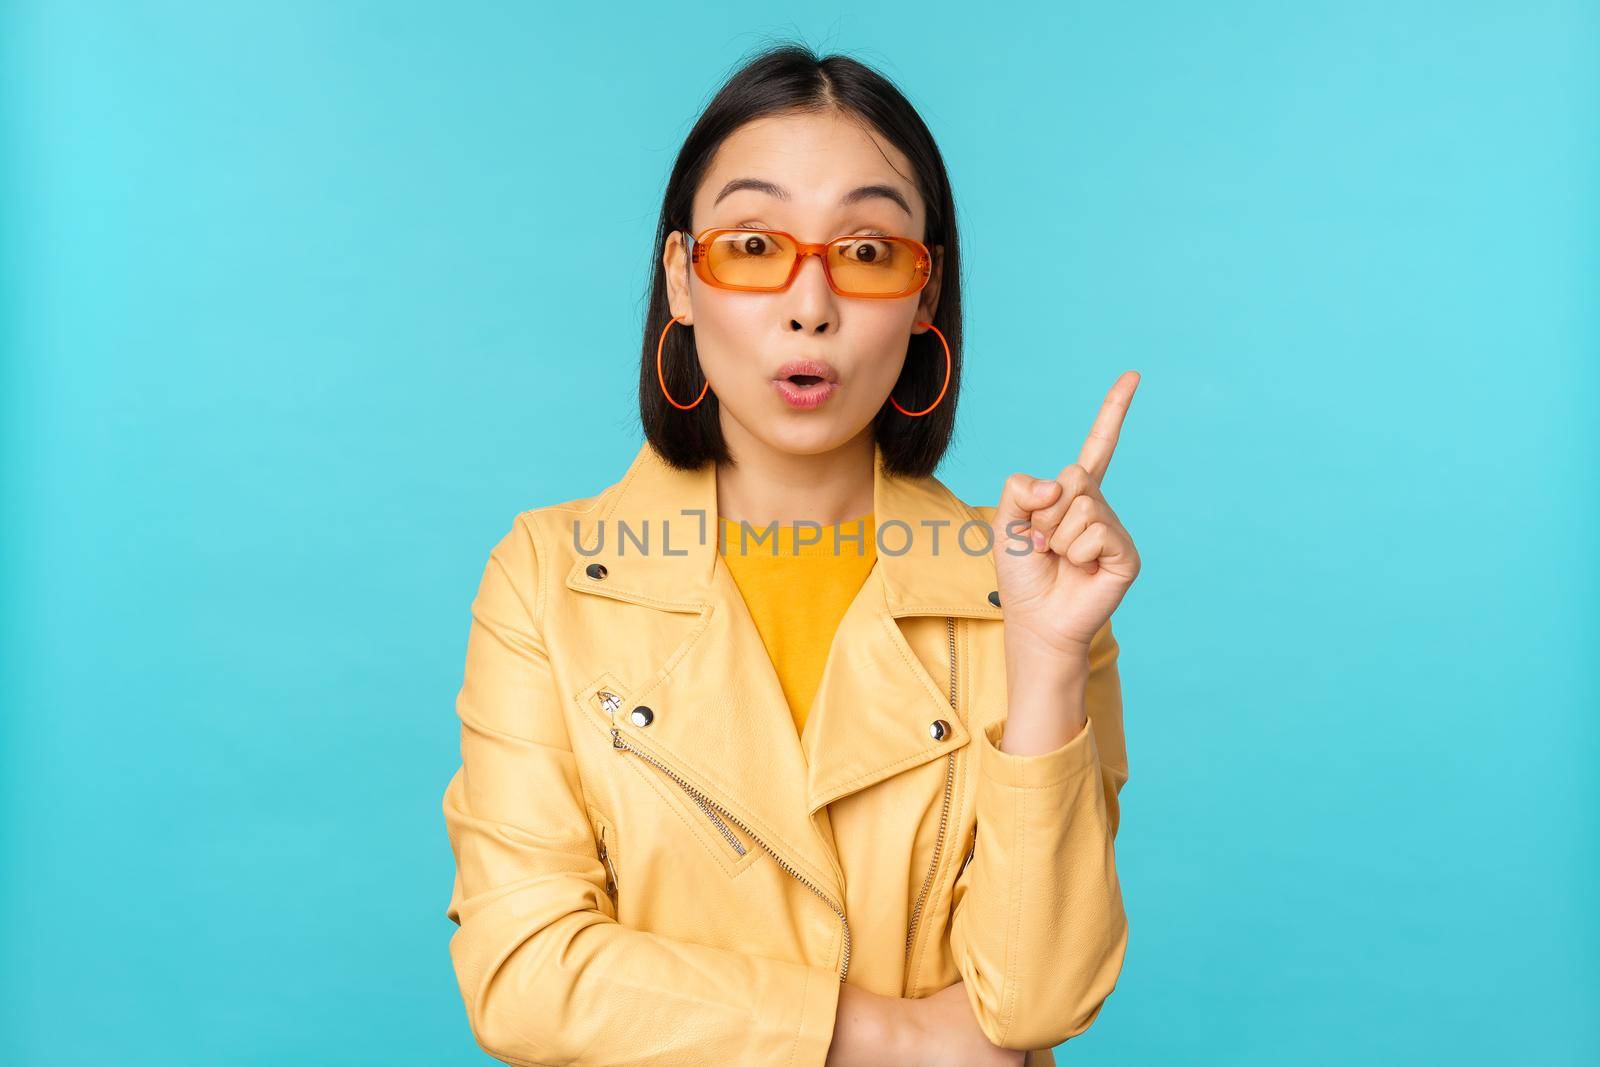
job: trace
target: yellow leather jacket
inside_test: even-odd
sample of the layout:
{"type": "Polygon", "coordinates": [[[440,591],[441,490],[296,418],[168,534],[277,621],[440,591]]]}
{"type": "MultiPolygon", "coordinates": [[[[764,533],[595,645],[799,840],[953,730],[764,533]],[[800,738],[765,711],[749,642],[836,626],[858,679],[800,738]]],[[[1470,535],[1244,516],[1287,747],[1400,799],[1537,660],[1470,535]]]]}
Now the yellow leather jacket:
{"type": "Polygon", "coordinates": [[[1091,646],[1087,728],[1056,751],[1023,757],[998,748],[1007,710],[1003,626],[985,528],[996,508],[965,505],[937,479],[888,477],[876,452],[873,511],[881,536],[878,562],[840,624],[803,736],[797,736],[772,664],[718,550],[715,464],[690,473],[671,468],[646,441],[622,479],[596,496],[523,512],[490,554],[475,598],[459,700],[462,764],[444,791],[443,810],[456,863],[450,951],[473,1036],[494,1057],[513,1064],[824,1064],[842,980],[881,994],[921,998],[963,979],[977,1023],[996,1045],[1029,1051],[1028,1064],[1054,1064],[1050,1048],[1088,1029],[1120,975],[1129,933],[1112,849],[1127,768],[1115,642],[1107,622],[1091,646]]]}

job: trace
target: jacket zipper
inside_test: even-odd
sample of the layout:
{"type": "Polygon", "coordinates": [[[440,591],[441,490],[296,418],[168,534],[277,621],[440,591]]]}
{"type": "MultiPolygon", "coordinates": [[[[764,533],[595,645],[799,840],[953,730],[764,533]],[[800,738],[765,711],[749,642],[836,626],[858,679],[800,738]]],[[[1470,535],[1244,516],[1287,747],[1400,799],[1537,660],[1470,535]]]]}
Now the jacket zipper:
{"type": "MultiPolygon", "coordinates": [[[[746,849],[737,837],[709,806],[691,793],[698,807],[717,828],[720,833],[728,842],[738,856],[742,858],[746,853],[746,849]]],[[[603,691],[600,695],[602,705],[606,711],[614,717],[614,713],[621,705],[621,700],[614,694],[603,691]]],[[[613,734],[617,733],[613,728],[613,734]]]]}
{"type": "MultiPolygon", "coordinates": [[[[946,833],[955,769],[956,754],[954,749],[947,754],[947,765],[939,827],[930,864],[914,907],[907,931],[905,945],[908,960],[922,910],[941,856],[943,841],[946,833]]],[[[955,618],[947,615],[947,633],[949,645],[950,680],[950,702],[953,712],[957,705],[957,665],[955,627],[955,618]]]]}
{"type": "Polygon", "coordinates": [[[605,888],[616,904],[618,890],[616,874],[609,852],[606,840],[606,826],[602,824],[600,830],[600,846],[599,851],[600,857],[605,866],[609,880],[605,888]]]}
{"type": "MultiPolygon", "coordinates": [[[[822,890],[805,877],[732,813],[701,792],[653,755],[631,745],[622,736],[618,728],[613,725],[611,729],[613,748],[619,751],[629,751],[651,763],[679,785],[718,826],[742,856],[746,851],[718,817],[718,812],[739,828],[766,851],[782,869],[819,897],[840,919],[843,927],[844,947],[839,977],[841,982],[845,981],[849,969],[851,953],[851,932],[848,919],[842,907],[838,905],[822,890]]],[[[621,703],[610,694],[605,694],[607,708],[613,711],[621,703]]]]}

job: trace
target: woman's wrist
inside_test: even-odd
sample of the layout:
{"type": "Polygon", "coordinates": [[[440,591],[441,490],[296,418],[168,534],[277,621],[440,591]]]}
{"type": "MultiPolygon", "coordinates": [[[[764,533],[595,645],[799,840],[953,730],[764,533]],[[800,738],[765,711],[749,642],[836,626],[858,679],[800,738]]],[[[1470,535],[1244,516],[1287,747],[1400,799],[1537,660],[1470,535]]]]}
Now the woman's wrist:
{"type": "Polygon", "coordinates": [[[924,1062],[923,1043],[926,1031],[919,1021],[918,1009],[924,1002],[911,998],[888,998],[890,1001],[881,1019],[883,1029],[880,1036],[884,1056],[875,1067],[885,1063],[913,1065],[924,1062]]]}
{"type": "Polygon", "coordinates": [[[1079,735],[1086,725],[1086,683],[1090,673],[1086,657],[1007,658],[1007,716],[1000,747],[1005,752],[1020,755],[1031,755],[1052,752],[1079,735]]]}
{"type": "Polygon", "coordinates": [[[915,1021],[913,1008],[917,1002],[911,999],[877,994],[846,983],[841,985],[833,1038],[826,1061],[827,1067],[880,1067],[884,1064],[913,1064],[919,1062],[921,1029],[915,1021]]]}

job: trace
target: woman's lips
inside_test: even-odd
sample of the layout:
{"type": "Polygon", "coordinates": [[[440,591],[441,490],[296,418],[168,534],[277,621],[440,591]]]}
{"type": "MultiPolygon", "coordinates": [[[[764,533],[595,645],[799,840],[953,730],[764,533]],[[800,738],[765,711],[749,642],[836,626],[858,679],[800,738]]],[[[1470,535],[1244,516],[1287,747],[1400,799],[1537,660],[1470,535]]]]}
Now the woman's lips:
{"type": "Polygon", "coordinates": [[[772,383],[780,394],[791,407],[801,409],[815,408],[825,402],[838,389],[838,374],[831,364],[823,360],[811,359],[798,359],[785,363],[777,371],[772,383]]]}
{"type": "Polygon", "coordinates": [[[824,403],[838,388],[837,383],[823,379],[798,375],[795,379],[787,378],[774,379],[773,384],[779,393],[790,406],[797,409],[807,409],[814,408],[824,403]]]}

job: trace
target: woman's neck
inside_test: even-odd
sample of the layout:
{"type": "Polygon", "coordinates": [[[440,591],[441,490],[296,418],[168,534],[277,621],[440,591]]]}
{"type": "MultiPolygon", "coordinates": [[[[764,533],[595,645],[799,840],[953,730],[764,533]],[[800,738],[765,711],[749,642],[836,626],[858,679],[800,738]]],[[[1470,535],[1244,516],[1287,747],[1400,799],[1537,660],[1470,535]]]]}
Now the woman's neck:
{"type": "Polygon", "coordinates": [[[813,454],[800,454],[776,449],[741,431],[726,436],[736,464],[719,466],[717,473],[717,506],[721,517],[764,527],[774,521],[784,526],[803,519],[827,526],[862,517],[874,509],[873,488],[874,439],[870,428],[832,451],[813,454]]]}

